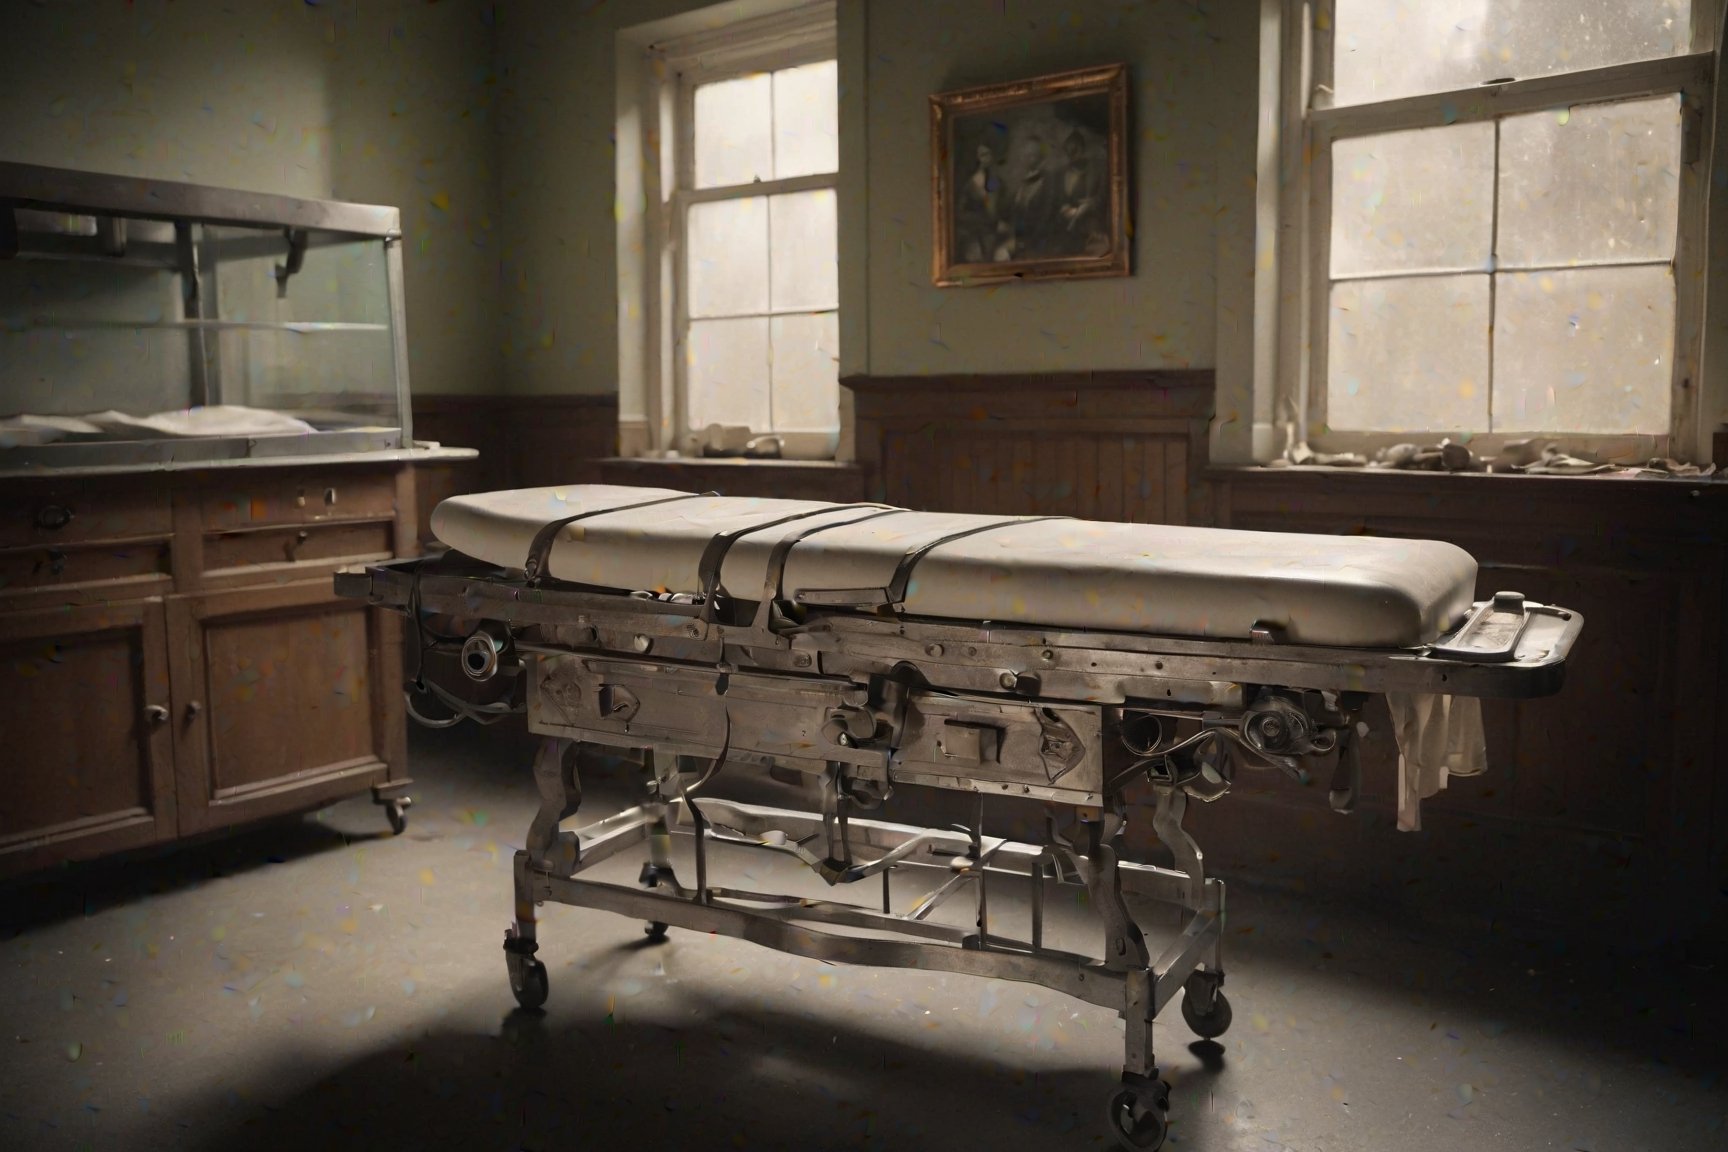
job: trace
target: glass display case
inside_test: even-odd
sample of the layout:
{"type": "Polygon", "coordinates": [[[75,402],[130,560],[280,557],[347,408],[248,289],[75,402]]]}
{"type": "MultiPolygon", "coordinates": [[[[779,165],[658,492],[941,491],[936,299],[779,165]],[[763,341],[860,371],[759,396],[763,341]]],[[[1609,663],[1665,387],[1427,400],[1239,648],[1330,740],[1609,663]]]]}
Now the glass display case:
{"type": "Polygon", "coordinates": [[[0,470],[75,467],[129,467],[301,456],[325,457],[411,449],[399,217],[396,208],[320,201],[0,162],[0,470]]]}

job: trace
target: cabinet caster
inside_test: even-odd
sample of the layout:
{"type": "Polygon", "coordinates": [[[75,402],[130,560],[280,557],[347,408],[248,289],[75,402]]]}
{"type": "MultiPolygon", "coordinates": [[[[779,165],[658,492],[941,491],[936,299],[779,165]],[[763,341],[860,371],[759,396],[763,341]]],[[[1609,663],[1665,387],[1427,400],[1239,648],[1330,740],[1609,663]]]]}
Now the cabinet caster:
{"type": "Polygon", "coordinates": [[[644,932],[647,939],[650,943],[661,943],[666,941],[668,932],[668,926],[666,922],[650,921],[644,923],[644,932]]]}
{"type": "Polygon", "coordinates": [[[521,1008],[528,1010],[538,1010],[547,1000],[549,993],[549,978],[545,966],[532,955],[537,949],[537,942],[520,939],[512,932],[506,935],[504,947],[512,992],[521,1008]]]}
{"type": "Polygon", "coordinates": [[[1197,970],[1185,983],[1181,1009],[1182,1017],[1192,1031],[1201,1038],[1211,1040],[1223,1035],[1230,1027],[1233,1017],[1231,1006],[1221,988],[1222,975],[1197,970]]]}
{"type": "Polygon", "coordinates": [[[408,821],[408,809],[412,803],[411,799],[404,797],[385,803],[385,813],[393,835],[401,835],[406,829],[408,821]]]}
{"type": "Polygon", "coordinates": [[[1108,1110],[1109,1127],[1119,1147],[1130,1152],[1156,1152],[1164,1143],[1168,1133],[1169,1086],[1167,1082],[1124,1076],[1124,1084],[1111,1097],[1108,1110]]]}

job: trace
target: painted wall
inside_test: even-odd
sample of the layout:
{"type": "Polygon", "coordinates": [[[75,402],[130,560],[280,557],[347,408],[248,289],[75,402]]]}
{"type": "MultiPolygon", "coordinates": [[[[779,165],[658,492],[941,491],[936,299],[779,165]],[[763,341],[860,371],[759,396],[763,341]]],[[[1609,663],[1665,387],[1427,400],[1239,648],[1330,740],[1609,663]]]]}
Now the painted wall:
{"type": "Polygon", "coordinates": [[[5,5],[6,29],[0,40],[0,159],[399,206],[403,216],[411,380],[416,393],[490,392],[502,389],[497,268],[500,239],[493,104],[494,6],[485,0],[323,0],[58,0],[5,5]]]}
{"type": "MultiPolygon", "coordinates": [[[[842,14],[840,55],[862,67],[867,125],[864,147],[844,154],[842,184],[864,181],[866,211],[842,223],[842,310],[865,313],[867,329],[848,324],[842,363],[849,372],[919,374],[1212,366],[1249,374],[1258,16],[1252,3],[1200,6],[1183,0],[868,0],[858,21],[842,14]],[[940,90],[1122,59],[1133,67],[1136,255],[1134,278],[942,291],[931,287],[927,95],[940,90]],[[1221,329],[1242,345],[1219,348],[1221,329]]],[[[506,374],[511,392],[613,392],[618,375],[614,178],[614,83],[618,29],[701,8],[691,0],[642,0],[626,5],[513,0],[499,9],[499,56],[506,374]]]]}
{"type": "Polygon", "coordinates": [[[869,171],[869,373],[882,375],[1216,366],[1221,239],[1227,239],[1228,277],[1252,279],[1252,186],[1241,187],[1239,159],[1246,157],[1252,177],[1258,29],[1252,4],[1199,5],[1183,0],[1102,0],[1056,4],[1011,0],[874,0],[868,5],[869,171]],[[1117,60],[1131,65],[1134,275],[1125,279],[942,290],[932,287],[928,94],[1117,60]]]}
{"type": "Polygon", "coordinates": [[[628,3],[558,0],[508,0],[498,12],[499,130],[503,247],[501,311],[505,374],[510,392],[526,394],[609,393],[619,390],[615,84],[619,29],[666,19],[709,6],[712,0],[632,0],[628,3]]]}

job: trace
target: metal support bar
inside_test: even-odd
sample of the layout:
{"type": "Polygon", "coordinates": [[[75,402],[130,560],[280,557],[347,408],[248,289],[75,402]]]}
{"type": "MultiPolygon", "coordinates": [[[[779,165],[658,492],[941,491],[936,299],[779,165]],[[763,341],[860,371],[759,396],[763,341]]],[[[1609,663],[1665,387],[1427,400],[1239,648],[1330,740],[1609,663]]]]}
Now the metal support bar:
{"type": "Polygon", "coordinates": [[[1221,935],[1221,919],[1216,912],[1203,912],[1192,917],[1179,937],[1162,952],[1152,966],[1156,974],[1152,1011],[1154,1015],[1162,1010],[1198,966],[1204,954],[1221,935]]]}
{"type": "Polygon", "coordinates": [[[574,878],[557,877],[535,872],[531,876],[537,897],[641,919],[657,920],[693,931],[714,933],[745,940],[783,952],[839,964],[951,972],[1041,985],[1099,1006],[1120,1010],[1124,977],[1092,961],[1081,964],[1047,955],[1043,956],[882,939],[838,936],[747,910],[712,902],[701,904],[669,899],[654,891],[574,878]]]}

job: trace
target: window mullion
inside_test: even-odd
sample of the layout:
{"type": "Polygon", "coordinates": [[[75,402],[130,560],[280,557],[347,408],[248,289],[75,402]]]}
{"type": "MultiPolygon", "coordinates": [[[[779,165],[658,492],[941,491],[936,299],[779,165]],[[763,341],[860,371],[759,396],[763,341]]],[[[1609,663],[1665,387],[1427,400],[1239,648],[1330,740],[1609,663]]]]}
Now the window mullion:
{"type": "Polygon", "coordinates": [[[1494,128],[1493,161],[1490,204],[1491,211],[1490,256],[1488,274],[1488,289],[1487,378],[1485,382],[1487,413],[1485,432],[1494,433],[1496,370],[1497,294],[1499,271],[1500,176],[1501,156],[1501,120],[1497,118],[1493,122],[1494,128]]]}
{"type": "Polygon", "coordinates": [[[1313,124],[1325,126],[1332,138],[1481,121],[1569,104],[1613,102],[1692,89],[1709,82],[1713,57],[1708,52],[1633,62],[1508,82],[1341,106],[1312,108],[1307,117],[1313,124]]]}

